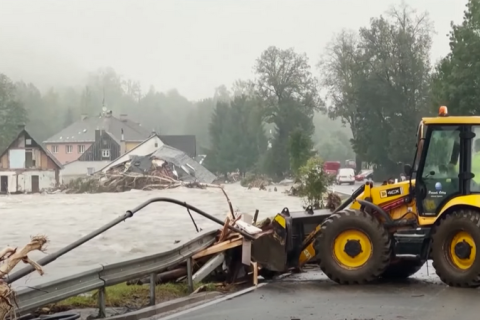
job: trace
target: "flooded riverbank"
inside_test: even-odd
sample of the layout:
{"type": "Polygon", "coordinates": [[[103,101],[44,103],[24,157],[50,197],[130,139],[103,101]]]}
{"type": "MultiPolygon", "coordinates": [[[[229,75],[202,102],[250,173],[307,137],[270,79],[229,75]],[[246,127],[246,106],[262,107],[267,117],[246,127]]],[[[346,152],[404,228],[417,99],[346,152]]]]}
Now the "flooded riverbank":
{"type": "MultiPolygon", "coordinates": [[[[0,226],[2,246],[21,246],[28,242],[30,235],[45,234],[50,240],[47,253],[53,252],[85,235],[128,210],[153,197],[170,197],[189,203],[223,220],[228,210],[228,204],[222,192],[218,188],[200,189],[178,188],[177,189],[153,191],[133,191],[124,193],[28,195],[0,196],[0,212],[3,222],[0,226]]],[[[96,264],[107,263],[138,257],[159,252],[173,246],[175,240],[183,240],[196,232],[189,216],[183,207],[165,203],[155,203],[144,209],[131,218],[62,257],[45,267],[45,276],[41,277],[35,274],[27,276],[24,281],[18,281],[15,286],[32,285],[36,283],[63,276],[87,269],[96,264]]],[[[226,185],[225,189],[233,204],[234,210],[244,213],[253,214],[256,208],[260,211],[259,219],[273,215],[285,207],[295,210],[301,210],[302,199],[287,196],[283,192],[287,187],[277,186],[277,192],[271,191],[248,190],[238,184],[226,185]]],[[[205,229],[216,224],[192,212],[198,226],[205,229]]],[[[35,259],[41,258],[43,254],[34,252],[31,257],[35,259]]],[[[21,263],[15,270],[24,267],[21,263]]]]}

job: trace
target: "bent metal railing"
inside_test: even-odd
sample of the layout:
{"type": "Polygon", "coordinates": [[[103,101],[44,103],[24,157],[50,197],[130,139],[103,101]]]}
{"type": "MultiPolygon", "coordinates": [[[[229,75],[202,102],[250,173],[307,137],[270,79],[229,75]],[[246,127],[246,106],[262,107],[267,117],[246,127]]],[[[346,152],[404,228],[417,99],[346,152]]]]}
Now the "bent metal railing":
{"type": "MultiPolygon", "coordinates": [[[[16,293],[18,305],[17,313],[22,314],[34,310],[39,307],[64,300],[70,297],[98,289],[100,316],[105,316],[105,287],[110,286],[145,276],[150,275],[154,278],[156,274],[161,272],[170,267],[187,260],[187,278],[190,287],[193,287],[191,265],[191,257],[197,252],[211,245],[215,240],[218,229],[211,229],[200,232],[193,238],[178,245],[174,248],[164,252],[144,257],[116,263],[96,267],[84,272],[45,283],[26,289],[21,290],[16,293]]],[[[150,285],[154,289],[149,291],[151,295],[155,293],[155,281],[151,281],[150,285]]],[[[155,301],[154,295],[150,300],[155,301]]]]}
{"type": "MultiPolygon", "coordinates": [[[[213,243],[216,229],[199,233],[195,238],[184,244],[165,252],[150,256],[99,267],[79,274],[43,284],[27,289],[19,291],[17,295],[19,306],[18,311],[22,313],[32,310],[40,306],[60,301],[66,298],[90,291],[99,288],[99,300],[100,316],[105,316],[105,287],[149,274],[155,274],[174,264],[187,260],[188,281],[189,287],[193,286],[191,276],[191,255],[213,243]]],[[[208,219],[213,221],[220,225],[225,225],[223,221],[185,202],[169,198],[157,197],[145,202],[85,236],[57,251],[37,261],[39,265],[44,266],[54,261],[60,257],[129,218],[150,204],[157,202],[166,202],[175,204],[185,207],[188,212],[193,211],[208,219]]],[[[34,271],[34,267],[28,266],[4,278],[8,283],[12,283],[34,271]]],[[[231,225],[226,226],[232,230],[243,235],[246,239],[253,240],[251,235],[231,225]]],[[[154,288],[150,293],[154,295],[154,288]]]]}

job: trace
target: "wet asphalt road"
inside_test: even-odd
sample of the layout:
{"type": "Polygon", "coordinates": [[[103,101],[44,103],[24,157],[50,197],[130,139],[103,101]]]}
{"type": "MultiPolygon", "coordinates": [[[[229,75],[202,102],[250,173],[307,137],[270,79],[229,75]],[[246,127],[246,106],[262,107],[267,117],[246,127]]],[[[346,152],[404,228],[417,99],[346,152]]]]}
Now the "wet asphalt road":
{"type": "Polygon", "coordinates": [[[408,320],[474,320],[480,318],[480,290],[451,288],[441,284],[435,276],[429,279],[414,278],[410,280],[394,283],[379,283],[363,286],[340,286],[326,279],[320,271],[310,271],[270,283],[244,295],[203,308],[193,310],[186,314],[168,317],[168,320],[203,320],[207,319],[224,320],[291,320],[295,319],[302,320],[408,320]]]}
{"type": "MultiPolygon", "coordinates": [[[[311,270],[279,280],[275,280],[249,293],[202,308],[201,306],[179,314],[157,319],[174,320],[203,320],[207,319],[224,320],[356,320],[473,320],[480,319],[480,290],[452,288],[445,285],[438,279],[430,262],[428,270],[425,266],[410,279],[398,282],[386,282],[360,286],[341,286],[327,279],[325,275],[318,270],[311,270]]],[[[337,191],[349,193],[351,186],[342,188],[337,191]]]]}

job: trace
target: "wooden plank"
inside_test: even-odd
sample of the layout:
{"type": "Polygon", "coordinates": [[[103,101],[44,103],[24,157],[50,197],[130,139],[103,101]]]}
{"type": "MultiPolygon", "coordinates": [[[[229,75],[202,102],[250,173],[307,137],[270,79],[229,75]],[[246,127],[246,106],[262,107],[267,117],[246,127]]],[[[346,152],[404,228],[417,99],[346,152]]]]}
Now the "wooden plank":
{"type": "Polygon", "coordinates": [[[251,261],[251,246],[252,242],[248,240],[244,239],[242,243],[242,264],[249,266],[251,261]]]}
{"type": "Polygon", "coordinates": [[[258,284],[258,266],[257,262],[255,262],[251,261],[251,265],[253,269],[253,282],[256,287],[258,284]]]}
{"type": "Polygon", "coordinates": [[[219,243],[203,250],[194,255],[193,258],[194,260],[213,254],[227,250],[236,247],[241,246],[243,242],[243,238],[239,238],[237,239],[232,241],[232,240],[219,243]]]}

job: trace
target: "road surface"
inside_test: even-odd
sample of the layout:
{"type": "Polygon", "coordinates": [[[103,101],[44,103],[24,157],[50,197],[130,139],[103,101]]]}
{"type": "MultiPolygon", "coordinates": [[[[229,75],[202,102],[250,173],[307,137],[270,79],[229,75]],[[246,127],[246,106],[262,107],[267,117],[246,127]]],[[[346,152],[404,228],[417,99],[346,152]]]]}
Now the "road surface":
{"type": "Polygon", "coordinates": [[[450,288],[440,283],[435,277],[422,279],[422,276],[406,281],[394,283],[379,283],[362,286],[342,286],[329,281],[320,271],[308,271],[307,273],[299,274],[280,280],[275,281],[244,295],[202,308],[195,308],[179,314],[156,319],[173,320],[203,320],[207,319],[224,320],[291,320],[295,319],[302,320],[451,320],[471,320],[478,319],[480,311],[480,305],[478,301],[480,294],[479,290],[450,288]]]}
{"type": "MultiPolygon", "coordinates": [[[[480,290],[451,288],[443,284],[437,277],[429,261],[429,267],[425,266],[409,280],[398,282],[386,282],[360,286],[344,286],[338,285],[327,279],[325,275],[319,270],[311,270],[279,280],[275,280],[249,293],[205,307],[199,307],[161,318],[152,319],[177,320],[202,320],[206,319],[227,320],[278,320],[282,319],[291,320],[317,320],[321,319],[330,320],[450,320],[458,319],[470,320],[479,319],[480,309],[480,290]]],[[[355,186],[335,186],[336,191],[344,193],[350,193],[360,185],[358,182],[355,186]]]]}

